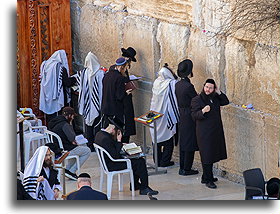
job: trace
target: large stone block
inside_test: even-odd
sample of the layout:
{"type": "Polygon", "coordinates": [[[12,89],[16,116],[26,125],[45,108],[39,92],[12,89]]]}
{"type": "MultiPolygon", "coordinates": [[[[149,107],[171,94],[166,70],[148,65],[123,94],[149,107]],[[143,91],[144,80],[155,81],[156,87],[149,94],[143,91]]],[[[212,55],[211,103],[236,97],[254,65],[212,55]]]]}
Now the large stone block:
{"type": "Polygon", "coordinates": [[[126,8],[129,13],[140,16],[147,16],[173,23],[180,24],[189,24],[192,19],[192,1],[188,0],[175,0],[177,1],[169,0],[137,0],[139,1],[131,0],[99,0],[94,2],[95,4],[100,5],[109,5],[112,7],[119,8],[120,5],[125,8],[126,8]]]}
{"type": "Polygon", "coordinates": [[[225,52],[226,58],[226,68],[225,77],[227,84],[227,93],[233,103],[240,105],[252,103],[255,109],[277,115],[279,111],[279,101],[280,93],[279,80],[280,76],[279,71],[279,61],[276,59],[280,56],[278,52],[275,53],[271,51],[268,53],[262,50],[260,46],[254,47],[256,43],[233,39],[226,44],[225,52]]]}
{"type": "Polygon", "coordinates": [[[88,52],[91,51],[97,56],[102,66],[108,67],[113,64],[114,64],[116,59],[120,56],[119,43],[121,37],[122,31],[122,26],[123,18],[126,14],[121,12],[117,12],[112,10],[95,6],[92,4],[86,4],[82,9],[80,21],[80,46],[82,59],[84,59],[88,52]]]}
{"type": "Polygon", "coordinates": [[[159,48],[158,44],[156,40],[156,33],[158,21],[156,19],[142,16],[141,17],[137,16],[130,15],[125,17],[124,17],[122,25],[123,32],[119,48],[124,47],[124,48],[133,47],[137,52],[136,56],[137,62],[132,64],[132,68],[130,72],[136,75],[142,76],[147,81],[153,81],[155,78],[155,72],[157,72],[159,68],[159,64],[158,62],[160,57],[159,54],[159,48]]]}
{"type": "Polygon", "coordinates": [[[175,74],[176,73],[177,67],[179,62],[187,58],[187,49],[189,41],[190,33],[190,29],[188,26],[182,25],[172,24],[164,22],[160,22],[158,26],[157,35],[157,41],[159,42],[160,48],[160,57],[161,55],[160,61],[161,67],[164,63],[168,63],[170,68],[174,70],[175,74]]]}

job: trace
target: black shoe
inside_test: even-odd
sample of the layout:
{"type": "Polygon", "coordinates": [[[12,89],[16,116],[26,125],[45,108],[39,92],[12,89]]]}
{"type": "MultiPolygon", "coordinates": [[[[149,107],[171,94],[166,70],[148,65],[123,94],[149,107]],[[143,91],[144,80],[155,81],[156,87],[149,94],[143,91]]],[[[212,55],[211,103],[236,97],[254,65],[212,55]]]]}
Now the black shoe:
{"type": "Polygon", "coordinates": [[[140,193],[139,191],[140,195],[147,195],[149,193],[151,195],[157,195],[159,192],[155,190],[153,190],[149,187],[146,188],[141,190],[140,189],[140,193]]]}
{"type": "MultiPolygon", "coordinates": [[[[202,179],[201,182],[203,184],[207,183],[208,182],[204,179],[202,179]]],[[[213,181],[211,182],[217,182],[218,180],[218,178],[213,178],[213,181]]]]}
{"type": "Polygon", "coordinates": [[[197,170],[193,170],[193,169],[186,171],[188,170],[179,169],[179,175],[181,175],[185,176],[198,174],[200,172],[197,170]]]}
{"type": "Polygon", "coordinates": [[[69,178],[70,179],[77,181],[78,177],[75,173],[73,173],[70,171],[66,169],[65,170],[65,176],[69,178]]]}
{"type": "Polygon", "coordinates": [[[207,182],[206,185],[207,187],[213,189],[217,188],[217,186],[213,183],[215,182],[207,182]]]}
{"type": "Polygon", "coordinates": [[[174,162],[173,161],[169,161],[171,162],[160,164],[159,163],[159,167],[164,167],[173,166],[174,164],[174,162]]]}
{"type": "MultiPolygon", "coordinates": [[[[135,190],[140,190],[140,183],[136,183],[138,184],[134,184],[134,190],[137,191],[135,190]]],[[[130,191],[132,191],[131,186],[131,182],[130,185],[130,191]]]]}

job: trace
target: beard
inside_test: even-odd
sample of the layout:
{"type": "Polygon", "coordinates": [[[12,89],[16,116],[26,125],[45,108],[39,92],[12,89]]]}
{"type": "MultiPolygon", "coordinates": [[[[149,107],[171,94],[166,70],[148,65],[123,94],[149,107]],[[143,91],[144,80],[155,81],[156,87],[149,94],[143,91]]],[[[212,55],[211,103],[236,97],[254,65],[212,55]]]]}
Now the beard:
{"type": "Polygon", "coordinates": [[[210,100],[214,100],[212,99],[216,96],[216,92],[214,91],[211,93],[207,95],[204,91],[204,89],[203,89],[200,95],[201,95],[202,98],[205,102],[209,102],[210,100]]]}
{"type": "Polygon", "coordinates": [[[43,167],[47,168],[48,166],[48,168],[52,166],[53,164],[52,160],[45,160],[43,163],[43,167]]]}

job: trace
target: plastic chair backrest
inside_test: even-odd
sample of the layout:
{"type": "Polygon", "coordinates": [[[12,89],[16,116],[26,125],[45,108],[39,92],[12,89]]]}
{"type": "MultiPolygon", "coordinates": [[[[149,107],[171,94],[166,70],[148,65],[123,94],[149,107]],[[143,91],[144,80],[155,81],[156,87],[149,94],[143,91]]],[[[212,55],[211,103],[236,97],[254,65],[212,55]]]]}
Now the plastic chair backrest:
{"type": "Polygon", "coordinates": [[[50,143],[55,143],[54,138],[54,137],[56,138],[60,149],[64,150],[61,138],[55,133],[48,130],[45,130],[45,134],[47,135],[48,141],[50,143]]]}
{"type": "Polygon", "coordinates": [[[104,152],[112,161],[114,160],[106,150],[100,146],[96,144],[94,144],[94,145],[99,161],[102,168],[105,173],[108,173],[109,171],[107,167],[104,155],[104,152]]]}
{"type": "Polygon", "coordinates": [[[259,188],[262,192],[262,193],[259,191],[251,189],[246,189],[246,193],[245,198],[247,200],[252,198],[252,196],[264,196],[265,192],[265,182],[263,174],[260,168],[253,168],[255,169],[250,169],[243,172],[244,181],[247,188],[248,187],[254,187],[259,188]]]}

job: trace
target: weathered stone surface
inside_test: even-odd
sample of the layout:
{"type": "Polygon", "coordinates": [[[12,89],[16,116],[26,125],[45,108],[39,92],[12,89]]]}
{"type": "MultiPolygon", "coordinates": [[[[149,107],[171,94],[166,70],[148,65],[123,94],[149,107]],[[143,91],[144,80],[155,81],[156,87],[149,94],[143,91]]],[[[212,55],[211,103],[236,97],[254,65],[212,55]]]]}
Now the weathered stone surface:
{"type": "MultiPolygon", "coordinates": [[[[219,5],[220,0],[209,1],[203,0],[185,1],[181,0],[177,1],[146,0],[140,1],[125,0],[97,1],[84,0],[71,7],[73,37],[74,59],[83,63],[88,50],[96,54],[102,65],[107,67],[114,63],[121,54],[120,48],[132,46],[137,50],[137,62],[132,64],[130,73],[145,77],[138,81],[138,90],[133,92],[133,97],[135,117],[145,113],[150,107],[151,92],[152,84],[161,65],[166,62],[176,71],[178,62],[188,56],[194,63],[194,76],[191,80],[198,93],[202,90],[203,84],[207,78],[214,78],[221,90],[225,92],[231,102],[229,106],[222,108],[222,116],[228,152],[228,159],[215,164],[216,172],[232,180],[242,182],[242,172],[247,169],[255,167],[260,167],[267,178],[280,175],[278,164],[279,142],[279,114],[280,94],[279,49],[271,46],[234,38],[211,38],[215,29],[221,25],[221,17],[212,9],[219,5]],[[243,110],[239,105],[252,103],[256,110],[243,110]]],[[[142,126],[137,123],[137,134],[132,139],[142,143],[142,126]]],[[[199,153],[196,151],[195,166],[201,169],[199,153]]],[[[178,162],[178,146],[173,152],[173,159],[178,162]]],[[[147,142],[151,147],[151,137],[147,128],[147,142]]]]}
{"type": "Polygon", "coordinates": [[[187,26],[167,23],[165,22],[160,22],[158,26],[157,35],[157,41],[159,42],[160,50],[160,65],[163,67],[164,63],[168,63],[170,68],[174,70],[175,74],[176,73],[177,67],[179,62],[187,58],[187,50],[190,34],[190,28],[187,26]]]}
{"type": "Polygon", "coordinates": [[[225,77],[227,88],[227,94],[234,103],[239,105],[252,103],[255,109],[277,115],[279,115],[279,104],[280,90],[279,83],[280,75],[278,70],[279,66],[279,61],[276,59],[279,58],[279,53],[270,52],[269,55],[258,46],[256,48],[254,42],[250,42],[233,39],[226,45],[225,53],[226,57],[226,66],[225,77]],[[257,51],[254,51],[255,47],[257,51]]]}
{"type": "Polygon", "coordinates": [[[192,16],[191,10],[192,6],[192,1],[188,0],[175,0],[177,1],[169,0],[143,0],[139,1],[129,0],[101,0],[103,1],[98,0],[93,2],[97,5],[110,5],[113,7],[118,7],[115,5],[121,5],[126,8],[129,13],[134,15],[143,16],[141,15],[152,17],[157,19],[179,24],[186,24],[190,23],[192,16]]]}
{"type": "Polygon", "coordinates": [[[122,25],[123,31],[122,37],[120,40],[120,44],[119,49],[123,48],[121,47],[127,48],[130,46],[134,48],[137,52],[136,56],[137,62],[133,63],[133,69],[131,69],[131,73],[137,75],[144,77],[146,81],[153,81],[155,78],[155,72],[157,72],[159,67],[159,48],[158,44],[156,40],[157,20],[153,18],[138,16],[131,15],[126,17],[121,21],[123,21],[122,25]]]}

